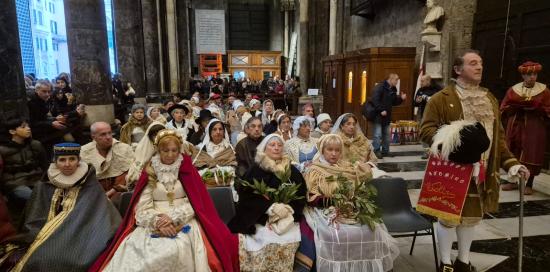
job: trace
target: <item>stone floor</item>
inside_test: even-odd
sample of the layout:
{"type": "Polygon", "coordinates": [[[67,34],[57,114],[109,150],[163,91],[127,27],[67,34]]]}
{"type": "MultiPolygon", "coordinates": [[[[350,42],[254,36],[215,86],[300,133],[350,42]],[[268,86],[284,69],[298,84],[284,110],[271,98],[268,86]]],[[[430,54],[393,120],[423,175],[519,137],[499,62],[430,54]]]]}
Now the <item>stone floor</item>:
{"type": "MultiPolygon", "coordinates": [[[[508,272],[517,271],[519,195],[518,191],[501,191],[500,198],[500,210],[496,213],[486,215],[481,224],[477,226],[475,240],[472,245],[471,263],[480,271],[501,272],[508,272]]],[[[541,174],[535,178],[534,188],[535,194],[525,197],[524,210],[524,244],[523,271],[550,271],[550,174],[541,174]]],[[[391,152],[395,157],[386,157],[379,162],[379,167],[395,177],[401,177],[408,181],[409,194],[412,205],[416,206],[426,164],[426,160],[421,159],[423,148],[419,145],[407,145],[403,146],[391,146],[391,152]]],[[[394,271],[420,272],[435,271],[435,262],[433,254],[432,242],[430,236],[417,237],[413,255],[408,255],[412,238],[397,238],[401,252],[400,256],[396,259],[394,271]]],[[[507,179],[506,174],[502,173],[502,179],[507,179]]],[[[456,242],[452,248],[456,249],[456,242]]],[[[456,251],[452,251],[455,256],[456,251]]]]}

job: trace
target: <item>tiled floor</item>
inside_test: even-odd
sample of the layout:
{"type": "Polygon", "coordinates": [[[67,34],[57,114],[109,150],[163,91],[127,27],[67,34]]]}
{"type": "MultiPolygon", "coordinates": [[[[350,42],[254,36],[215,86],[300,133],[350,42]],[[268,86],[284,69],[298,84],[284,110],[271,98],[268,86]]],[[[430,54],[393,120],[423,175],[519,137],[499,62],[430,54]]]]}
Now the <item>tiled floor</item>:
{"type": "MultiPolygon", "coordinates": [[[[501,272],[516,271],[517,264],[518,232],[519,220],[517,216],[519,212],[519,191],[500,191],[500,197],[501,209],[496,213],[488,215],[476,229],[475,240],[472,245],[471,262],[480,271],[501,272]]],[[[524,241],[524,260],[523,271],[550,271],[550,174],[541,174],[535,178],[534,190],[536,194],[525,196],[524,241]]],[[[387,171],[390,176],[401,177],[409,182],[409,194],[412,205],[416,207],[426,160],[421,159],[424,149],[419,145],[411,145],[407,146],[391,146],[391,152],[397,156],[383,158],[379,163],[380,168],[387,171]]],[[[430,235],[417,238],[413,255],[408,255],[412,238],[398,238],[401,255],[396,259],[394,271],[398,272],[403,271],[435,271],[435,263],[430,235]]],[[[502,179],[506,179],[505,174],[502,179]]]]}

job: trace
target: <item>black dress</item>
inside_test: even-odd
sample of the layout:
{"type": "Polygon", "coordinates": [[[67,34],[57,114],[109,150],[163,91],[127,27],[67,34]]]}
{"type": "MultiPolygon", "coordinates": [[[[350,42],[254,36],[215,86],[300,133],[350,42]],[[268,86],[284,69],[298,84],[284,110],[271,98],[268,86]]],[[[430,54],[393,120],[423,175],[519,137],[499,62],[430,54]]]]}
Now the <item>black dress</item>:
{"type": "MultiPolygon", "coordinates": [[[[236,210],[236,214],[228,224],[228,226],[233,233],[250,234],[255,234],[256,231],[255,224],[265,225],[268,218],[267,211],[274,202],[263,197],[253,192],[252,188],[241,186],[237,186],[237,191],[239,195],[239,201],[236,210]]],[[[298,192],[304,198],[290,202],[289,204],[294,211],[294,221],[299,222],[303,215],[303,209],[306,204],[306,196],[307,190],[305,181],[298,169],[291,165],[291,175],[290,180],[295,183],[300,185],[298,192]]],[[[263,169],[257,164],[254,164],[246,173],[242,178],[252,184],[254,178],[259,181],[264,181],[266,185],[272,188],[278,188],[281,182],[274,173],[263,169]]]]}

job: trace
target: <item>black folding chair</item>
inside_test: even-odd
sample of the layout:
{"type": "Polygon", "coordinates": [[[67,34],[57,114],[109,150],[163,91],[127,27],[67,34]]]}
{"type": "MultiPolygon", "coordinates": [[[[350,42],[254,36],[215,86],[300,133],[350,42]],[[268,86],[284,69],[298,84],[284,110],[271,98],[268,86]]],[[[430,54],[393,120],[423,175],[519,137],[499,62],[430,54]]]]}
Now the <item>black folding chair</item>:
{"type": "Polygon", "coordinates": [[[399,234],[392,234],[393,237],[413,237],[411,248],[409,254],[412,255],[417,236],[423,236],[432,235],[432,240],[436,271],[438,271],[438,261],[434,228],[431,222],[414,210],[410,202],[406,181],[401,178],[383,178],[373,180],[372,183],[378,192],[376,203],[382,210],[382,218],[385,225],[390,233],[401,233],[399,234]]]}
{"type": "Polygon", "coordinates": [[[236,212],[231,187],[208,187],[208,191],[214,203],[214,205],[219,215],[223,222],[227,224],[234,216],[236,212]]]}

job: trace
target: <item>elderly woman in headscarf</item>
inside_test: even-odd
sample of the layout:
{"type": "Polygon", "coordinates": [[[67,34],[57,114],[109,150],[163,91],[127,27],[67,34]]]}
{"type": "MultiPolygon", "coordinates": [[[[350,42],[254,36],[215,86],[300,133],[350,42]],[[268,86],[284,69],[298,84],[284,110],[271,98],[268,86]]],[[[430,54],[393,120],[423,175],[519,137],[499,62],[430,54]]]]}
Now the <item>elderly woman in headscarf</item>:
{"type": "Polygon", "coordinates": [[[357,162],[371,162],[373,167],[378,160],[374,152],[371,141],[367,139],[361,130],[360,126],[359,126],[357,117],[351,113],[345,113],[338,118],[333,127],[331,133],[341,136],[343,142],[342,159],[352,163],[357,162]]]}
{"type": "Polygon", "coordinates": [[[192,159],[193,157],[193,165],[198,169],[204,183],[209,186],[232,186],[235,173],[235,168],[237,164],[234,150],[230,143],[228,134],[224,124],[219,119],[212,119],[206,127],[204,140],[193,150],[192,159]]]}
{"type": "Polygon", "coordinates": [[[304,212],[307,223],[311,230],[302,231],[302,244],[309,243],[310,247],[301,248],[311,248],[315,242],[316,254],[305,252],[310,258],[316,256],[316,266],[318,271],[360,271],[375,272],[390,271],[393,267],[393,261],[400,253],[395,241],[387,231],[383,223],[373,220],[370,225],[362,225],[355,214],[339,210],[333,200],[334,196],[345,183],[350,184],[351,191],[357,185],[368,181],[372,178],[371,167],[365,162],[353,164],[343,159],[344,142],[341,136],[333,134],[328,134],[321,137],[318,143],[319,152],[305,175],[309,207],[304,212]],[[338,231],[334,232],[334,224],[337,224],[338,231]]]}
{"type": "Polygon", "coordinates": [[[252,116],[261,116],[262,112],[260,109],[261,109],[262,105],[261,101],[255,98],[251,99],[248,105],[250,112],[252,116]]]}
{"type": "Polygon", "coordinates": [[[274,113],[275,109],[274,108],[274,104],[272,100],[270,99],[266,99],[263,103],[261,116],[262,122],[264,125],[265,126],[271,122],[274,118],[274,113]]]}
{"type": "Polygon", "coordinates": [[[285,142],[285,151],[288,155],[291,161],[301,172],[305,171],[307,167],[311,162],[317,153],[317,149],[316,144],[318,139],[310,137],[311,129],[313,127],[314,119],[310,117],[306,116],[301,116],[296,118],[293,124],[293,137],[289,140],[285,142]]]}
{"type": "Polygon", "coordinates": [[[256,189],[242,184],[237,188],[239,195],[239,200],[235,217],[227,224],[233,233],[239,233],[239,254],[241,271],[292,271],[296,251],[299,245],[300,237],[300,230],[298,222],[302,219],[302,211],[306,202],[305,198],[306,191],[305,182],[299,171],[291,164],[289,158],[283,153],[283,139],[274,133],[265,137],[258,146],[254,163],[242,178],[249,183],[261,182],[269,188],[280,190],[289,186],[298,186],[293,198],[288,199],[288,203],[275,202],[275,198],[258,193],[256,189]]]}
{"type": "Polygon", "coordinates": [[[160,106],[152,106],[147,109],[147,115],[152,121],[156,121],[162,123],[162,124],[166,124],[167,123],[167,119],[162,115],[160,106]]]}
{"type": "Polygon", "coordinates": [[[144,105],[140,104],[134,104],[131,109],[131,115],[127,123],[123,125],[120,131],[120,141],[129,145],[131,145],[134,150],[141,139],[144,137],[145,133],[151,122],[151,121],[145,114],[146,109],[144,105]]]}
{"type": "Polygon", "coordinates": [[[285,142],[291,139],[293,134],[292,131],[292,126],[291,117],[288,115],[283,113],[277,117],[277,130],[273,133],[280,135],[283,139],[285,142]]]}

